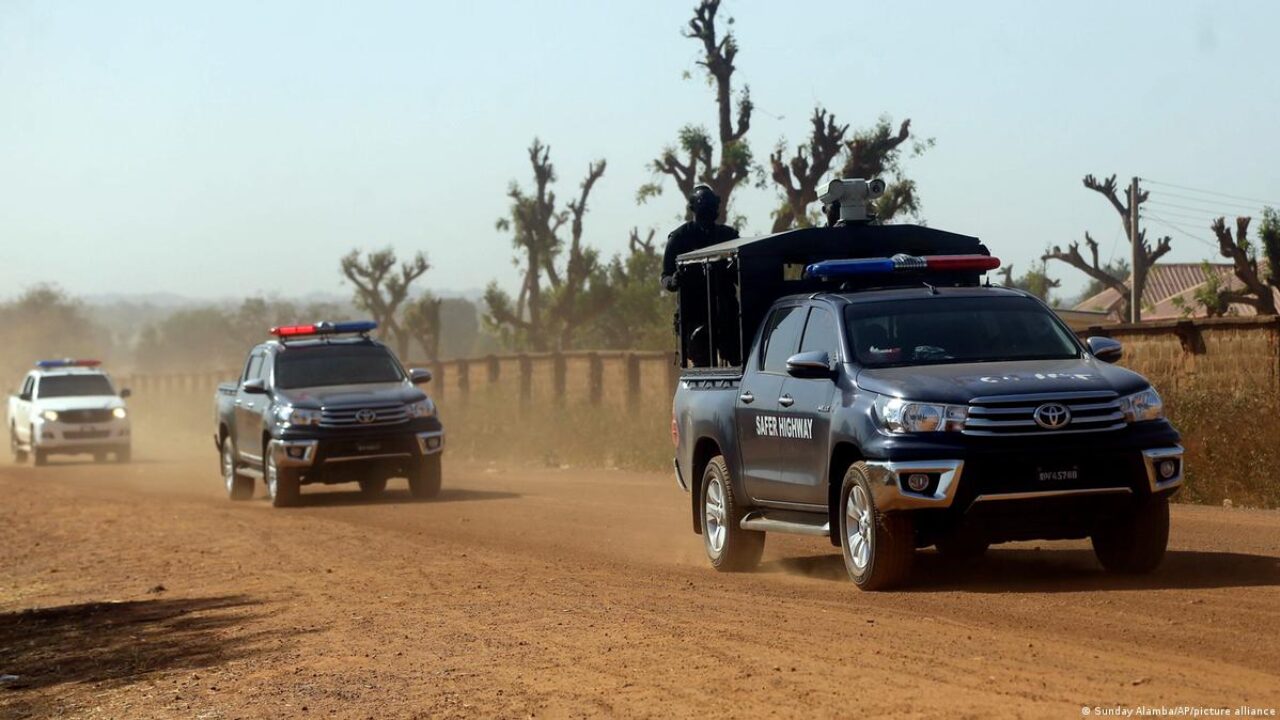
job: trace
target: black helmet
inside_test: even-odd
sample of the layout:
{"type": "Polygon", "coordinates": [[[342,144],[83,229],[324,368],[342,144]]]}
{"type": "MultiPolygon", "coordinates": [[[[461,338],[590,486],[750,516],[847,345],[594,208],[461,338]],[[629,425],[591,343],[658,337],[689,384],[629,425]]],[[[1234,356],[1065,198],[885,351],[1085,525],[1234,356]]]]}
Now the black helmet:
{"type": "Polygon", "coordinates": [[[694,188],[689,197],[688,204],[688,209],[696,216],[704,212],[714,215],[719,213],[720,199],[710,186],[705,184],[699,184],[694,188]]]}

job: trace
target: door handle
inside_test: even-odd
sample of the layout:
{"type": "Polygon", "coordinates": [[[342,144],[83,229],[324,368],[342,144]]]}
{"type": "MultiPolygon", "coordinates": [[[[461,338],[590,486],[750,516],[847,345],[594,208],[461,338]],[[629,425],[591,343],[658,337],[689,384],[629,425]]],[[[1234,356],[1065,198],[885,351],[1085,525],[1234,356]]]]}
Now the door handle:
{"type": "Polygon", "coordinates": [[[745,391],[738,397],[743,403],[748,404],[752,403],[754,400],[754,395],[749,391],[745,391]]]}
{"type": "Polygon", "coordinates": [[[783,407],[791,407],[795,402],[793,398],[788,393],[778,399],[778,403],[783,407]]]}

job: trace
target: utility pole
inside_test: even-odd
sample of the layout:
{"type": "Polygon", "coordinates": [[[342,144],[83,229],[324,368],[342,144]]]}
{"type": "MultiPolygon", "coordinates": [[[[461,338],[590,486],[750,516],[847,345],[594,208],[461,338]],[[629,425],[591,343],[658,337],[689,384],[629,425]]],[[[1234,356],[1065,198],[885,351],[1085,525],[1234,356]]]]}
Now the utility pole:
{"type": "Polygon", "coordinates": [[[1130,322],[1138,324],[1141,320],[1141,304],[1140,289],[1145,286],[1146,268],[1140,263],[1144,260],[1139,231],[1139,178],[1134,176],[1129,189],[1129,238],[1131,246],[1131,261],[1132,275],[1130,291],[1130,322]]]}

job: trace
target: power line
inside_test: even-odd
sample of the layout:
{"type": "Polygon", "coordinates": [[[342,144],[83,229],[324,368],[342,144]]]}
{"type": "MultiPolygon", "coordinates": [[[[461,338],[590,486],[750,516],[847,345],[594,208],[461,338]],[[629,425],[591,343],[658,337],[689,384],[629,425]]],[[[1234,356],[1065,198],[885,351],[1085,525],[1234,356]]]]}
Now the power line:
{"type": "Polygon", "coordinates": [[[1213,199],[1206,199],[1193,196],[1163,191],[1157,191],[1157,197],[1161,198],[1168,197],[1204,204],[1213,204],[1225,206],[1230,206],[1254,210],[1261,210],[1264,205],[1236,203],[1213,199]]]}
{"type": "Polygon", "coordinates": [[[1162,207],[1159,214],[1170,217],[1174,217],[1190,221],[1194,221],[1198,222],[1215,218],[1214,214],[1209,213],[1201,214],[1194,214],[1184,213],[1167,209],[1162,207]]]}
{"type": "Polygon", "coordinates": [[[1205,245],[1217,251],[1220,249],[1216,244],[1195,235],[1190,232],[1182,226],[1154,215],[1145,215],[1144,217],[1155,221],[1180,233],[1190,239],[1205,245]]]}
{"type": "Polygon", "coordinates": [[[1142,204],[1148,204],[1156,205],[1161,207],[1174,208],[1196,212],[1201,212],[1213,215],[1221,215],[1226,216],[1239,214],[1232,211],[1223,211],[1219,209],[1205,208],[1196,207],[1171,203],[1155,200],[1149,200],[1142,204]]]}
{"type": "Polygon", "coordinates": [[[1274,201],[1235,195],[1213,191],[1206,190],[1198,188],[1155,180],[1148,178],[1139,178],[1145,182],[1156,185],[1160,185],[1198,193],[1257,203],[1275,207],[1280,207],[1280,202],[1274,201]]]}

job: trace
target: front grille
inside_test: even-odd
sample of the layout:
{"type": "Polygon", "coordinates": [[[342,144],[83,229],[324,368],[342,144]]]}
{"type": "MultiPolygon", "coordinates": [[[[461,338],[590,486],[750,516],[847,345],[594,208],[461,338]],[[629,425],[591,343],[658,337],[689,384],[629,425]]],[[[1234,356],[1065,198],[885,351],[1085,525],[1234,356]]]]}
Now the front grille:
{"type": "Polygon", "coordinates": [[[95,430],[93,431],[67,431],[63,433],[65,439],[73,440],[104,439],[110,436],[110,432],[105,430],[95,430]]]}
{"type": "Polygon", "coordinates": [[[58,411],[58,421],[73,424],[83,424],[107,422],[112,419],[112,409],[74,409],[58,411]]]}
{"type": "Polygon", "coordinates": [[[1117,393],[1109,391],[1057,393],[980,397],[971,401],[963,431],[965,435],[994,436],[1047,435],[1110,431],[1124,428],[1126,424],[1117,393]],[[1039,408],[1049,403],[1060,404],[1070,410],[1070,419],[1060,428],[1047,429],[1036,422],[1035,415],[1039,408]]]}
{"type": "Polygon", "coordinates": [[[409,418],[407,406],[401,403],[390,404],[364,405],[322,408],[320,426],[325,427],[365,427],[396,424],[406,422],[409,418]]]}

